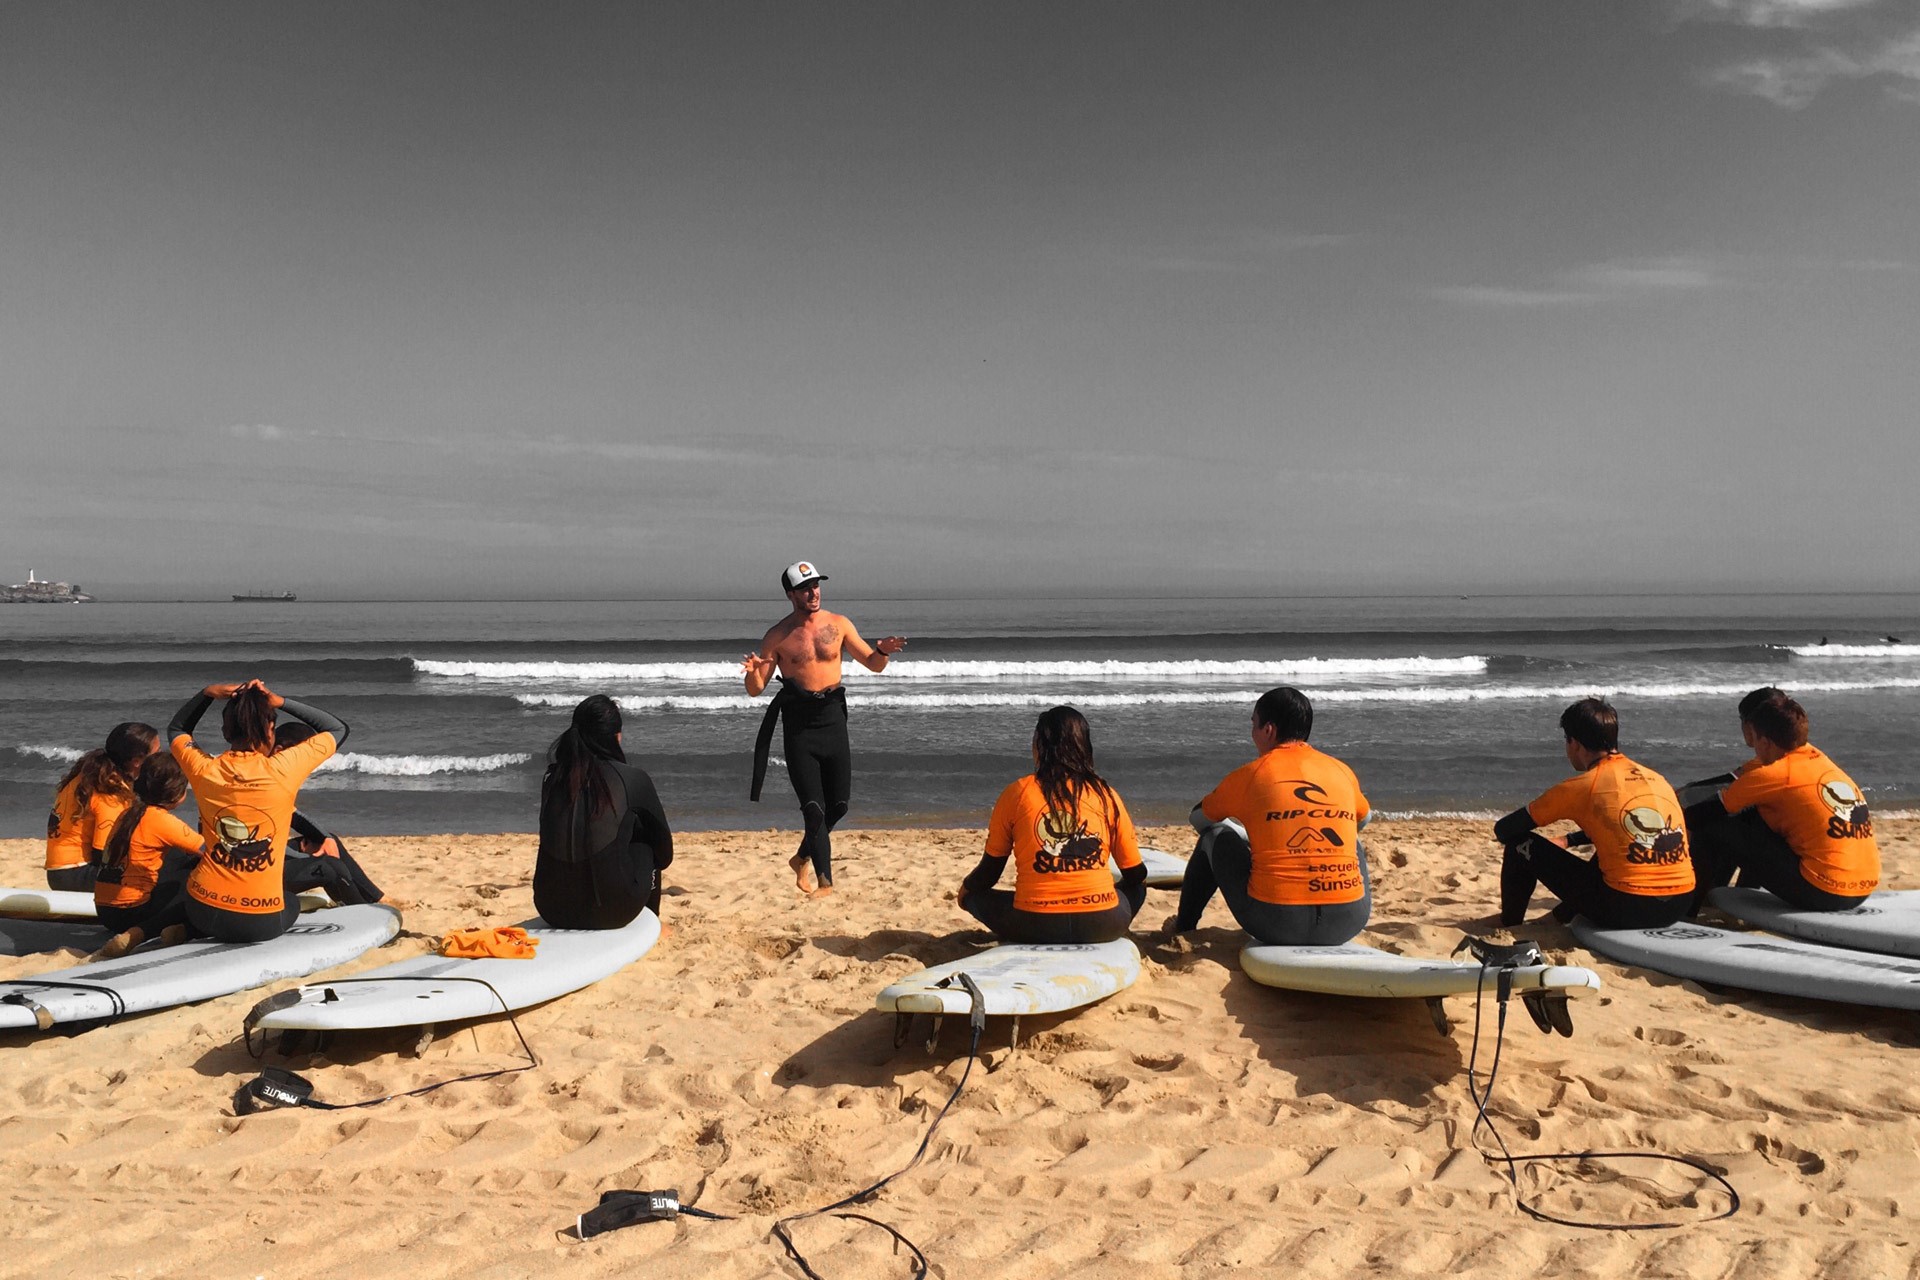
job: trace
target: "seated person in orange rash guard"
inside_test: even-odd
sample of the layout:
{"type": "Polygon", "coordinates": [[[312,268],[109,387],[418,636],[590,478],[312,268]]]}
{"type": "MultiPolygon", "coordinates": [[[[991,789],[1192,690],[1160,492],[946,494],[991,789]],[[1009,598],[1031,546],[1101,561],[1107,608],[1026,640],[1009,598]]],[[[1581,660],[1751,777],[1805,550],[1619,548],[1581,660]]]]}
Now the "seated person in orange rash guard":
{"type": "Polygon", "coordinates": [[[166,731],[171,751],[189,780],[197,802],[206,852],[187,880],[187,922],[197,932],[225,942],[259,942],[278,937],[299,915],[299,901],[284,884],[284,853],[300,784],[346,740],[347,725],[324,712],[275,694],[257,680],[242,684],[212,685],[190,699],[175,714],[166,731]],[[226,699],[221,728],[230,750],[210,757],[193,743],[192,729],[216,699],[226,699]],[[279,709],[315,728],[315,736],[284,752],[275,752],[275,714],[279,709]]]}
{"type": "Polygon", "coordinates": [[[1737,869],[1742,886],[1762,888],[1805,911],[1845,910],[1861,904],[1879,886],[1880,858],[1869,809],[1858,785],[1808,741],[1807,716],[1798,702],[1778,689],[1763,688],[1747,695],[1740,704],[1742,738],[1756,754],[1718,794],[1686,808],[1685,817],[1700,878],[1698,897],[1729,882],[1737,869]]]}
{"type": "Polygon", "coordinates": [[[1132,821],[1121,798],[1095,770],[1089,725],[1073,707],[1057,706],[1040,715],[1031,743],[1035,771],[1007,786],[994,806],[981,861],[962,883],[958,905],[1004,941],[1026,943],[1097,943],[1123,938],[1146,897],[1146,875],[1132,821]],[[1015,890],[994,889],[1010,857],[1015,861],[1015,890]],[[1109,869],[1109,857],[1122,873],[1117,888],[1109,869]]]}
{"type": "Polygon", "coordinates": [[[113,959],[155,936],[180,941],[186,936],[186,880],[202,851],[201,833],[169,812],[188,795],[186,777],[172,756],[155,753],[144,762],[135,781],[132,801],[116,822],[106,842],[94,895],[99,922],[114,936],[92,959],[113,959]]]}
{"type": "Polygon", "coordinates": [[[1675,923],[1690,907],[1695,881],[1678,799],[1664,777],[1628,759],[1617,750],[1618,718],[1613,706],[1596,697],[1575,702],[1560,717],[1566,758],[1578,772],[1496,823],[1494,836],[1505,847],[1501,875],[1501,921],[1507,927],[1522,923],[1535,885],[1543,882],[1561,901],[1554,914],[1564,921],[1580,915],[1600,928],[1653,928],[1675,923]],[[1591,840],[1597,855],[1590,861],[1570,853],[1564,844],[1538,834],[1535,827],[1572,819],[1591,840]]]}
{"type": "Polygon", "coordinates": [[[118,724],[108,735],[105,745],[83,754],[60,781],[48,819],[45,867],[49,889],[90,893],[98,873],[100,849],[132,796],[132,782],[144,760],[159,747],[159,733],[149,725],[135,721],[118,724]]]}
{"type": "Polygon", "coordinates": [[[1282,685],[1260,696],[1252,712],[1251,737],[1259,752],[1254,760],[1230,773],[1193,809],[1192,822],[1202,832],[1186,871],[1173,932],[1194,930],[1217,888],[1243,930],[1268,945],[1321,946],[1344,944],[1364,928],[1370,915],[1370,879],[1358,831],[1371,813],[1351,768],[1307,744],[1314,718],[1310,700],[1296,689],[1282,685]]]}

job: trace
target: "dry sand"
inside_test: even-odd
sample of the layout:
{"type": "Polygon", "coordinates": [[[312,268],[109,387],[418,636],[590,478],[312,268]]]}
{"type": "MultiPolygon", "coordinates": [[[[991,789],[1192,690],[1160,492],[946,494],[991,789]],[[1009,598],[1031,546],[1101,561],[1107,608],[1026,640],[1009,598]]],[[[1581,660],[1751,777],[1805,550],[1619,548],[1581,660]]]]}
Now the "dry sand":
{"type": "MultiPolygon", "coordinates": [[[[907,1162],[965,1062],[965,1026],[951,1018],[931,1057],[917,1040],[895,1051],[892,1019],[871,1009],[878,988],[922,966],[967,955],[986,940],[951,900],[981,841],[978,831],[851,831],[836,838],[839,894],[803,902],[783,869],[791,833],[685,834],[663,911],[671,936],[617,978],[521,1016],[539,1068],[360,1111],[233,1115],[231,1093],[257,1070],[238,1033],[260,990],[70,1035],[1,1034],[0,1128],[11,1227],[0,1274],[360,1276],[797,1276],[767,1234],[774,1217],[849,1194],[907,1162]],[[667,1188],[742,1221],[645,1224],[582,1243],[566,1235],[576,1214],[611,1187],[667,1188]]],[[[1516,1152],[1624,1148],[1694,1154],[1725,1170],[1745,1200],[1737,1218],[1673,1231],[1594,1232],[1536,1223],[1518,1213],[1505,1180],[1474,1149],[1465,1076],[1472,1004],[1455,1000],[1455,1033],[1440,1037],[1419,1002],[1342,1000],[1269,991],[1238,972],[1233,921],[1216,901],[1191,948],[1151,950],[1137,986],[1087,1010],[1026,1020],[1017,1054],[1001,1025],[922,1165],[867,1207],[921,1244],[941,1276],[1447,1275],[1914,1276],[1920,1269],[1920,1100],[1914,1015],[1722,992],[1592,960],[1549,918],[1521,931],[1602,974],[1604,993],[1577,1006],[1575,1038],[1544,1037],[1517,1011],[1509,1025],[1494,1111],[1516,1152]]],[[[1498,866],[1486,823],[1382,821],[1369,831],[1377,900],[1367,940],[1393,950],[1444,955],[1465,928],[1490,932],[1498,866]]],[[[404,934],[355,968],[419,953],[447,928],[530,916],[530,836],[358,838],[354,849],[389,890],[413,901],[404,934]]],[[[450,1032],[416,1058],[411,1034],[341,1035],[321,1054],[266,1058],[308,1074],[322,1098],[343,1102],[515,1060],[505,1021],[450,1032]]],[[[1637,1164],[1549,1183],[1548,1204],[1601,1219],[1699,1219],[1720,1202],[1688,1176],[1637,1164]]],[[[803,1245],[826,1277],[906,1276],[907,1259],[873,1228],[823,1219],[798,1228],[803,1245]]],[[[1920,823],[1887,823],[1882,835],[1891,888],[1912,885],[1920,823]]],[[[0,882],[38,884],[38,842],[0,841],[0,882]]],[[[0,960],[0,977],[20,977],[74,962],[64,953],[0,960]]],[[[1172,913],[1172,893],[1154,890],[1139,921],[1143,936],[1172,913]]],[[[1146,842],[1185,851],[1184,832],[1151,831],[1146,842]]]]}

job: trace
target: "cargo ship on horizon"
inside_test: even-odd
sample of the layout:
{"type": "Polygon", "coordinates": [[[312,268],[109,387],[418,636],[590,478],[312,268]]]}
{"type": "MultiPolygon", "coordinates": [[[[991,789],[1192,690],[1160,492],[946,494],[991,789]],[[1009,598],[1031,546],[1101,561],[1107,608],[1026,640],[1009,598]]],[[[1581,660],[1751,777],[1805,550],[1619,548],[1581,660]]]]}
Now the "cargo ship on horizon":
{"type": "Polygon", "coordinates": [[[233,602],[277,603],[297,601],[297,596],[293,591],[284,590],[276,592],[254,591],[243,594],[236,593],[231,596],[233,602]]]}

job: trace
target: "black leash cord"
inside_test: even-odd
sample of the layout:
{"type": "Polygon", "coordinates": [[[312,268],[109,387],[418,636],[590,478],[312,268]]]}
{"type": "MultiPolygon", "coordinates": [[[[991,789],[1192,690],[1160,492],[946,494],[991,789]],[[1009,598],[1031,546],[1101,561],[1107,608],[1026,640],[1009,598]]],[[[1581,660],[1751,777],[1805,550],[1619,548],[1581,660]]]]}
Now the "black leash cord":
{"type": "MultiPolygon", "coordinates": [[[[491,984],[481,978],[445,975],[421,976],[403,975],[398,977],[345,979],[323,984],[328,987],[363,982],[428,981],[437,983],[468,982],[483,986],[492,994],[509,1020],[527,1060],[525,1064],[465,1075],[370,1099],[349,1103],[330,1103],[308,1096],[299,1105],[326,1110],[358,1109],[378,1105],[391,1100],[421,1095],[453,1084],[484,1081],[533,1069],[540,1064],[507,1002],[491,984]]],[[[243,1039],[251,1056],[257,1059],[264,1054],[266,1037],[263,1032],[260,1052],[253,1051],[250,1025],[243,1029],[243,1039]]]]}
{"type": "MultiPolygon", "coordinates": [[[[1469,1094],[1476,1106],[1476,1119],[1468,1137],[1475,1150],[1490,1160],[1496,1157],[1479,1147],[1477,1133],[1483,1124],[1497,1144],[1518,1209],[1534,1219],[1557,1225],[1586,1229],[1626,1231],[1675,1229],[1731,1217],[1739,1211],[1741,1201],[1737,1191],[1726,1177],[1694,1157],[1642,1151],[1588,1151],[1513,1155],[1487,1111],[1498,1074],[1511,986],[1510,970],[1500,973],[1494,1050],[1484,1089],[1476,1089],[1476,1070],[1481,1034],[1484,980],[1476,992],[1474,1030],[1467,1072],[1469,1094]],[[1725,1210],[1705,1219],[1635,1223],[1593,1222],[1560,1217],[1527,1202],[1518,1185],[1517,1165],[1528,1163],[1551,1163],[1581,1160],[1649,1160],[1683,1165],[1718,1183],[1726,1192],[1729,1203],[1725,1210]]],[[[1483,976],[1488,967],[1483,961],[1483,976]]]]}

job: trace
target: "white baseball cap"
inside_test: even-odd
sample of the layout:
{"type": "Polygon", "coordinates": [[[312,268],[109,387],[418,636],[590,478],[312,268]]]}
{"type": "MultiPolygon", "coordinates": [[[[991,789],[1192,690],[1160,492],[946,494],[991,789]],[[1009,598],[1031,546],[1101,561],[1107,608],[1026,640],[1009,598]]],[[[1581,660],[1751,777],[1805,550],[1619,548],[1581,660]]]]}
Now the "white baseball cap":
{"type": "Polygon", "coordinates": [[[829,578],[813,562],[802,560],[794,563],[786,568],[781,575],[783,590],[790,591],[797,589],[812,581],[824,581],[829,578]]]}

